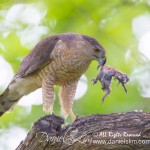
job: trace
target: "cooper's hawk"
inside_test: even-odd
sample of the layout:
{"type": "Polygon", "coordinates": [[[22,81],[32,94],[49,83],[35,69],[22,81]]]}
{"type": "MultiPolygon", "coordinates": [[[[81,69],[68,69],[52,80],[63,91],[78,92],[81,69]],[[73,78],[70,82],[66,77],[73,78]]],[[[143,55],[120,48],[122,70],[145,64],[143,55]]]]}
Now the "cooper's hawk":
{"type": "Polygon", "coordinates": [[[18,102],[21,97],[30,93],[37,89],[42,87],[43,109],[46,113],[47,112],[53,113],[53,105],[55,97],[54,94],[54,85],[57,85],[61,87],[60,92],[59,98],[60,102],[62,115],[63,115],[65,119],[68,115],[71,115],[72,119],[75,119],[75,116],[72,111],[73,100],[75,95],[77,84],[81,76],[88,68],[92,60],[97,60],[100,65],[104,65],[106,61],[104,48],[99,44],[97,40],[91,37],[83,35],[71,33],[64,33],[66,34],[61,34],[48,37],[38,43],[28,55],[24,58],[18,71],[7,88],[1,96],[0,94],[0,116],[11,108],[15,104],[18,102]]]}

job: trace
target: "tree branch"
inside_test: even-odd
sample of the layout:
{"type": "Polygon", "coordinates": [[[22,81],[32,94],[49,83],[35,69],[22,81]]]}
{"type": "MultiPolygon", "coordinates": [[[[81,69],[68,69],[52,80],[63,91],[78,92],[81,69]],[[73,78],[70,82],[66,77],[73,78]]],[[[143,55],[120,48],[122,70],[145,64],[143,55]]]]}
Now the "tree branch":
{"type": "Polygon", "coordinates": [[[102,115],[98,114],[79,118],[73,123],[68,125],[64,125],[64,120],[60,117],[53,115],[49,115],[42,118],[35,122],[31,130],[28,134],[25,140],[20,143],[16,150],[82,150],[108,150],[112,149],[117,150],[134,150],[132,149],[141,150],[146,150],[150,149],[150,113],[136,112],[128,112],[126,113],[119,113],[106,115],[102,115]]]}

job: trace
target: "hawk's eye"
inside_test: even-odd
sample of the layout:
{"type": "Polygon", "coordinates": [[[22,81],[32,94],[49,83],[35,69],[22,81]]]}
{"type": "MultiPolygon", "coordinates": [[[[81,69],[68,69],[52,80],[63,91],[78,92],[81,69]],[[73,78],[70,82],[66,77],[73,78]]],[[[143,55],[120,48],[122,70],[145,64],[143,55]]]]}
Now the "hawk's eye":
{"type": "Polygon", "coordinates": [[[100,52],[100,50],[98,48],[94,48],[94,52],[100,52]]]}

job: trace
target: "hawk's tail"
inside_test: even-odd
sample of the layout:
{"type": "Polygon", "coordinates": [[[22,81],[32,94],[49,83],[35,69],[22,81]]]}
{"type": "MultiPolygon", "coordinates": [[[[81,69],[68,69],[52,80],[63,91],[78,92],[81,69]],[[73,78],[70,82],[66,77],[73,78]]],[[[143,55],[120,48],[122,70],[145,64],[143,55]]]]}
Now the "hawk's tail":
{"type": "Polygon", "coordinates": [[[8,88],[3,92],[4,93],[0,95],[0,116],[1,116],[6,112],[8,111],[18,102],[19,98],[13,99],[12,98],[11,96],[10,98],[10,92],[8,88]]]}
{"type": "Polygon", "coordinates": [[[24,78],[15,78],[17,79],[13,79],[10,84],[9,84],[7,88],[3,93],[4,94],[0,95],[0,116],[1,116],[6,112],[13,108],[13,107],[19,100],[19,99],[25,95],[29,94],[30,93],[38,88],[39,88],[33,79],[34,78],[26,78],[28,79],[24,78]]]}

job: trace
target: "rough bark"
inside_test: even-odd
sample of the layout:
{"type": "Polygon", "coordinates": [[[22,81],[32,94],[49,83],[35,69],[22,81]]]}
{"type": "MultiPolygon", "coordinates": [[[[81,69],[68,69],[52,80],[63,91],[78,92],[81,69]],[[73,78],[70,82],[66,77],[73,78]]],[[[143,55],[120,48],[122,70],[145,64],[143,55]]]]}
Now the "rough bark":
{"type": "Polygon", "coordinates": [[[42,118],[35,122],[31,130],[28,134],[25,140],[20,143],[16,150],[87,150],[85,149],[92,150],[134,150],[132,149],[139,150],[146,150],[150,149],[150,113],[136,112],[129,112],[125,113],[118,113],[114,114],[104,115],[97,114],[85,117],[78,118],[76,121],[71,124],[67,125],[64,124],[64,120],[60,117],[53,115],[49,115],[42,118]]]}

